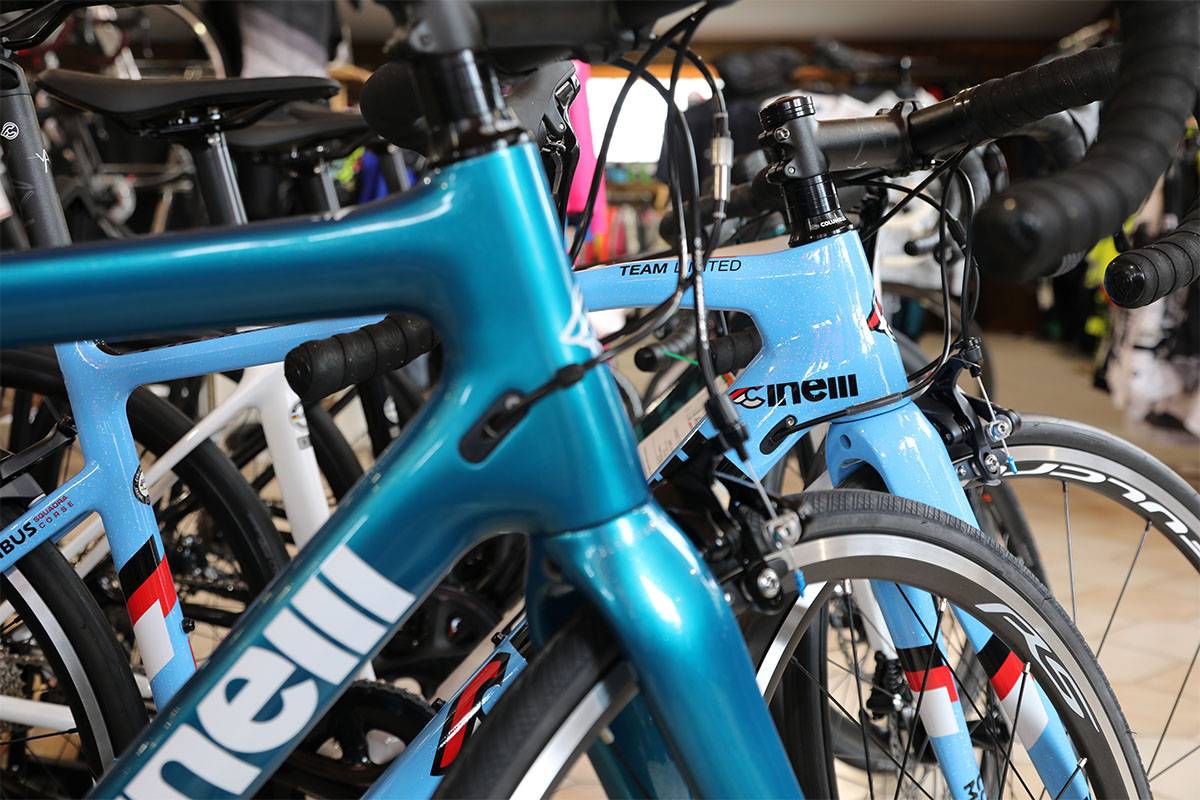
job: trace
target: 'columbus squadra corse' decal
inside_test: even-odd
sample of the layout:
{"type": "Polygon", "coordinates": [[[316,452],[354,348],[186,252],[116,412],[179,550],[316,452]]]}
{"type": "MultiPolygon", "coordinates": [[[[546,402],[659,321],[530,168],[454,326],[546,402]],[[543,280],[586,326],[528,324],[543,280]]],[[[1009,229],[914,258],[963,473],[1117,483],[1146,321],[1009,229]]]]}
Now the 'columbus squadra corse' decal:
{"type": "Polygon", "coordinates": [[[41,530],[51,526],[57,518],[64,515],[67,510],[73,507],[73,503],[69,496],[64,494],[49,503],[31,519],[22,525],[20,529],[0,539],[0,558],[12,553],[16,548],[41,530]]]}

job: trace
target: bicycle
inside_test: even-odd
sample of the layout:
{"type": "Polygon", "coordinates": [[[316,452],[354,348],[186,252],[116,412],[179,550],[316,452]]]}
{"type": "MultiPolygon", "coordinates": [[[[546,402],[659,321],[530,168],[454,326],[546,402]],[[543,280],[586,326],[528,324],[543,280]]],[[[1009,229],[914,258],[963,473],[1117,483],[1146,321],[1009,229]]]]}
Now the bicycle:
{"type": "MultiPolygon", "coordinates": [[[[853,451],[839,437],[840,424],[828,413],[805,412],[804,405],[840,396],[846,405],[850,374],[858,373],[856,330],[891,337],[865,275],[860,272],[858,328],[838,325],[832,302],[798,307],[793,298],[814,296],[824,284],[825,255],[817,253],[811,263],[785,266],[760,246],[742,251],[733,246],[719,251],[706,302],[711,309],[739,311],[750,316],[762,336],[745,331],[728,336],[730,346],[747,353],[741,361],[717,360],[718,373],[750,365],[729,387],[760,447],[752,449],[748,468],[734,457],[731,469],[741,476],[764,475],[780,464],[814,417],[831,423],[825,441],[835,452],[827,455],[833,473],[815,486],[846,485],[883,489],[914,498],[917,464],[896,466],[895,439],[868,445],[871,430],[846,430],[857,446],[853,451]],[[803,332],[824,330],[819,351],[803,332]]],[[[970,401],[975,410],[952,387],[960,371],[979,362],[976,356],[933,380],[943,388],[922,398],[920,406],[950,450],[961,483],[974,488],[972,512],[936,501],[932,504],[972,522],[986,510],[1006,532],[1033,543],[1020,509],[1000,505],[1001,495],[989,492],[987,484],[1026,486],[1045,482],[1058,489],[1066,518],[1066,546],[1062,601],[1076,618],[1076,561],[1072,551],[1071,489],[1082,489],[1085,505],[1090,495],[1114,503],[1131,512],[1126,568],[1115,570],[1108,616],[1086,620],[1089,641],[1099,653],[1119,626],[1118,614],[1138,592],[1129,584],[1138,563],[1156,542],[1147,538],[1152,529],[1192,572],[1198,570],[1200,496],[1160,461],[1107,433],[1075,423],[1038,416],[1025,419],[983,401],[970,401]]],[[[672,282],[678,262],[658,257],[585,269],[579,276],[587,307],[597,310],[652,305],[672,282]]],[[[686,408],[661,426],[667,441],[642,452],[647,474],[660,477],[680,468],[691,450],[716,432],[695,407],[686,408]]],[[[896,156],[885,151],[842,157],[840,148],[859,145],[859,127],[871,126],[867,120],[821,120],[813,136],[830,162],[830,170],[897,169],[896,156]]],[[[798,214],[794,203],[784,208],[784,194],[760,191],[767,166],[754,183],[734,188],[733,216],[785,211],[794,219],[798,214]]],[[[877,664],[875,676],[902,675],[902,664],[886,635],[868,630],[873,651],[886,657],[877,664]]],[[[1154,763],[1175,715],[1166,709],[1154,723],[1154,763]]],[[[1169,708],[1177,707],[1191,675],[1189,670],[1167,694],[1169,708]]],[[[1161,265],[1164,282],[1153,297],[1187,280],[1161,265]]],[[[1183,664],[1195,659],[1191,640],[1179,643],[1183,664]]],[[[874,702],[885,681],[873,678],[868,684],[874,702]]],[[[904,692],[888,689],[884,696],[889,705],[904,692]]],[[[1126,646],[1136,647],[1136,639],[1125,633],[1126,646]]],[[[768,126],[763,137],[780,141],[768,126]]],[[[825,260],[834,269],[843,269],[838,260],[825,260]]],[[[1036,550],[1026,564],[1037,568],[1036,550]]],[[[815,475],[807,472],[804,479],[811,486],[815,475]]]]}
{"type": "MultiPolygon", "coordinates": [[[[485,363],[505,359],[512,379],[454,366],[423,420],[438,424],[411,429],[296,561],[266,599],[244,616],[238,640],[221,649],[180,696],[184,712],[166,712],[150,729],[137,751],[143,762],[118,766],[98,789],[102,793],[162,790],[159,764],[175,759],[236,791],[251,791],[314,714],[331,703],[338,685],[307,678],[283,692],[293,705],[284,726],[259,730],[255,742],[240,738],[241,724],[218,729],[237,757],[210,743],[200,718],[221,705],[192,706],[224,682],[229,667],[276,659],[279,681],[258,699],[270,697],[301,664],[343,682],[440,571],[454,556],[394,531],[385,512],[419,496],[427,502],[407,520],[418,530],[442,515],[466,527],[483,521],[486,509],[431,504],[448,474],[461,478],[455,488],[504,489],[516,514],[506,514],[500,525],[523,521],[552,531],[583,527],[569,536],[536,537],[538,545],[562,551],[559,569],[589,566],[573,548],[603,545],[623,562],[622,541],[652,529],[662,534],[642,541],[664,559],[659,564],[639,560],[640,575],[608,575],[623,598],[641,598],[651,619],[656,598],[646,587],[666,586],[675,608],[695,635],[677,663],[704,652],[706,679],[743,717],[717,735],[685,690],[661,672],[680,636],[657,638],[624,607],[605,604],[607,622],[629,641],[659,648],[630,647],[644,696],[667,714],[658,716],[700,791],[792,793],[795,787],[748,675],[737,632],[714,582],[694,580],[706,570],[674,527],[649,505],[611,384],[575,361],[595,352],[577,301],[572,298],[550,208],[540,189],[536,158],[529,146],[506,146],[456,161],[437,174],[445,189],[433,184],[393,202],[347,214],[323,225],[282,224],[103,248],[87,248],[23,257],[9,267],[3,301],[6,344],[34,336],[66,339],[104,329],[113,335],[199,324],[229,324],[415,305],[416,284],[399,279],[390,292],[367,278],[392,258],[367,245],[371,228],[412,254],[399,273],[423,277],[423,306],[444,336],[448,356],[485,363]],[[85,260],[102,259],[105,272],[124,273],[121,289],[148,298],[173,296],[171,283],[134,265],[170,253],[173,279],[216,277],[240,267],[253,244],[256,264],[266,278],[312,277],[333,242],[353,256],[348,283],[332,292],[297,280],[266,314],[251,296],[220,297],[203,281],[170,315],[150,302],[138,319],[121,318],[104,302],[119,284],[112,275],[88,278],[85,260]],[[259,645],[271,639],[269,622],[304,590],[328,593],[321,570],[359,606],[342,601],[344,621],[377,614],[375,627],[323,629],[336,637],[352,637],[359,656],[318,663],[275,636],[290,661],[259,645]],[[497,221],[512,228],[464,245],[467,253],[488,254],[496,271],[488,279],[460,284],[452,301],[449,288],[467,275],[460,242],[418,235],[420,219],[446,233],[473,218],[454,199],[491,196],[497,221]],[[27,325],[22,299],[46,280],[50,265],[94,294],[89,305],[65,296],[62,316],[27,325]],[[504,357],[511,343],[467,332],[502,327],[513,312],[530,321],[530,335],[519,344],[529,363],[504,357]],[[733,776],[707,756],[718,743],[733,762],[755,760],[763,769],[751,775],[733,776]],[[534,484],[521,476],[529,455],[536,455],[543,480],[534,484]],[[196,759],[202,748],[226,767],[219,776],[203,768],[196,759]],[[584,495],[576,466],[604,482],[584,495]],[[353,542],[390,574],[386,580],[354,553],[353,542]],[[459,461],[490,462],[488,471],[454,468],[459,461]],[[556,426],[542,431],[520,423],[528,416],[556,426]],[[541,393],[509,392],[510,379],[541,393]],[[413,548],[406,564],[387,556],[413,548]],[[439,447],[451,430],[459,448],[439,447]],[[582,431],[574,421],[581,416],[596,426],[582,431]],[[535,231],[528,212],[539,207],[535,231]],[[452,419],[445,399],[457,400],[452,419]],[[562,367],[556,382],[541,382],[562,367]],[[674,580],[667,561],[682,570],[674,580]]],[[[453,39],[439,47],[445,54],[424,63],[427,75],[453,91],[439,96],[473,99],[494,140],[509,131],[495,95],[463,93],[457,77],[479,78],[466,41],[453,39]],[[455,70],[429,69],[450,62],[455,70]]],[[[1138,792],[1129,755],[1088,747],[1090,759],[1067,777],[1085,772],[1109,791],[1138,792]]],[[[607,41],[612,20],[596,20],[591,40],[573,18],[564,41],[607,41]]],[[[481,139],[455,136],[438,140],[451,153],[481,139]]],[[[1110,704],[1100,714],[1116,740],[1120,729],[1110,704]]],[[[332,644],[310,632],[307,639],[333,657],[332,644]]],[[[295,635],[311,630],[293,615],[295,635]]],[[[473,534],[459,530],[459,546],[473,534]]],[[[462,29],[434,26],[442,34],[462,29]]]]}
{"type": "MultiPolygon", "coordinates": [[[[310,212],[331,213],[339,208],[325,161],[342,157],[373,135],[359,116],[294,105],[287,107],[293,121],[267,120],[248,127],[228,116],[199,125],[206,138],[197,142],[196,132],[160,115],[146,116],[136,103],[125,102],[124,114],[117,113],[118,99],[138,87],[118,80],[54,69],[38,77],[39,86],[60,103],[87,109],[117,121],[132,115],[141,134],[186,144],[193,151],[196,173],[212,223],[238,226],[247,222],[222,135],[227,128],[230,150],[297,171],[310,212]]],[[[331,418],[349,398],[344,397],[329,411],[309,403],[302,405],[284,383],[282,365],[262,365],[245,370],[235,391],[186,433],[176,431],[166,439],[175,446],[154,448],[158,457],[145,476],[155,503],[174,486],[168,472],[195,448],[250,411],[258,410],[265,434],[238,441],[230,458],[241,468],[266,449],[273,463],[251,481],[259,492],[274,477],[280,491],[291,542],[302,547],[330,514],[320,477],[325,476],[335,500],[340,498],[362,474],[361,465],[331,418]]],[[[430,636],[416,633],[389,649],[380,664],[387,674],[415,678],[429,697],[459,657],[466,655],[500,620],[490,590],[494,581],[474,574],[466,567],[455,571],[464,588],[444,587],[438,593],[447,614],[458,618],[454,637],[430,636]],[[486,604],[473,599],[482,592],[486,604]]],[[[354,388],[362,397],[369,431],[377,453],[391,437],[389,422],[378,411],[382,400],[396,396],[394,376],[383,376],[354,388]]],[[[63,550],[82,576],[91,573],[109,553],[98,522],[92,522],[75,535],[63,550]]],[[[239,572],[248,572],[251,597],[267,582],[252,577],[277,571],[283,557],[272,552],[264,565],[249,563],[223,575],[227,583],[241,583],[239,572]]],[[[218,627],[229,627],[235,611],[224,607],[203,613],[189,613],[189,618],[218,627]]],[[[157,81],[155,91],[195,97],[195,82],[175,87],[157,81]]],[[[494,588],[506,598],[515,590],[499,584],[494,588]]],[[[329,84],[317,81],[312,88],[324,95],[329,84]]],[[[240,92],[253,93],[254,82],[243,83],[240,92]]],[[[51,363],[41,368],[54,376],[58,374],[51,363]]],[[[199,395],[194,386],[189,398],[199,395]]],[[[190,580],[188,571],[178,577],[190,580]]],[[[21,387],[31,380],[23,376],[21,387]]]]}

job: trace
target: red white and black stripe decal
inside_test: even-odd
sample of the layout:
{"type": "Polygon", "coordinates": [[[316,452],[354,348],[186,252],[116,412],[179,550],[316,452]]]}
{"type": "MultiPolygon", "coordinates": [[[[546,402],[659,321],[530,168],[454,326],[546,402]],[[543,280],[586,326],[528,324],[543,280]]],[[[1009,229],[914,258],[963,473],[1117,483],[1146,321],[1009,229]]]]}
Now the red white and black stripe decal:
{"type": "Polygon", "coordinates": [[[872,331],[879,332],[891,336],[891,331],[885,315],[878,297],[873,297],[872,304],[868,314],[867,321],[868,328],[872,331]]]}
{"type": "Polygon", "coordinates": [[[119,579],[147,677],[151,680],[174,656],[165,618],[175,606],[177,599],[168,562],[159,551],[154,539],[148,539],[119,571],[119,579]]]}
{"type": "Polygon", "coordinates": [[[933,737],[949,736],[960,732],[959,717],[955,707],[958,701],[958,694],[953,674],[938,648],[929,646],[898,648],[897,653],[916,701],[920,703],[921,719],[928,734],[933,737]]]}
{"type": "Polygon", "coordinates": [[[479,721],[484,715],[482,707],[484,694],[486,690],[501,683],[506,673],[510,654],[502,651],[494,654],[492,658],[476,672],[451,704],[439,741],[431,773],[436,776],[444,774],[454,762],[479,721]]]}
{"type": "Polygon", "coordinates": [[[1035,744],[1048,724],[1049,718],[1031,675],[1026,681],[1022,690],[1022,679],[1026,675],[1024,662],[996,637],[992,636],[980,651],[979,658],[999,699],[1004,716],[1010,725],[1017,719],[1017,737],[1027,749],[1035,744]]]}

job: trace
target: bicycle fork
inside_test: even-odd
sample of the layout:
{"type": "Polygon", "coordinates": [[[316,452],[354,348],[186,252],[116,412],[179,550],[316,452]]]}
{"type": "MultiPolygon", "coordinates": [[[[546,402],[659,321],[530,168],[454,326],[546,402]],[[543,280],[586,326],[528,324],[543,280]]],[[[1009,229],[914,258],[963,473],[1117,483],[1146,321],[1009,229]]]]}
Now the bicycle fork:
{"type": "MultiPolygon", "coordinates": [[[[963,629],[1000,701],[1001,712],[1010,728],[1018,721],[1016,733],[1052,797],[1080,800],[1089,794],[1079,759],[1054,708],[1021,661],[983,625],[959,608],[939,606],[927,592],[875,580],[869,584],[887,630],[875,633],[886,635],[900,660],[931,745],[954,797],[960,800],[980,800],[986,793],[965,719],[957,680],[946,656],[940,631],[948,609],[963,629]]],[[[909,401],[880,414],[831,423],[826,442],[828,469],[835,486],[863,464],[875,469],[892,494],[923,502],[979,527],[941,441],[921,411],[909,401]]],[[[1026,634],[1014,621],[1014,635],[1026,634]]],[[[872,612],[874,604],[866,601],[863,607],[872,612]]]]}

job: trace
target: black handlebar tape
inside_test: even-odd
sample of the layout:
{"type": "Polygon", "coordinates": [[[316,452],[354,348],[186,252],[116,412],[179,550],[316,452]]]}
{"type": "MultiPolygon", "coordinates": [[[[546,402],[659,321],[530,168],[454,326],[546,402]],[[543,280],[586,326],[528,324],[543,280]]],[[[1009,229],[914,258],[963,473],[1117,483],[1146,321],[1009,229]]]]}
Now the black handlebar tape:
{"type": "MultiPolygon", "coordinates": [[[[717,374],[737,371],[747,366],[762,347],[761,336],[755,327],[750,328],[710,340],[709,348],[714,370],[717,374]]],[[[665,360],[671,358],[665,353],[684,354],[694,350],[695,336],[694,326],[688,324],[680,331],[657,344],[640,348],[635,354],[635,364],[641,371],[653,372],[665,366],[665,360]]]]}
{"type": "Polygon", "coordinates": [[[1197,280],[1200,276],[1200,196],[1198,196],[1179,226],[1172,232],[1149,245],[1128,251],[1118,256],[1108,265],[1105,276],[1105,289],[1114,303],[1127,309],[1148,305],[1197,280]]]}
{"type": "Polygon", "coordinates": [[[1111,97],[1115,89],[1122,48],[1117,45],[1089,50],[1041,64],[971,87],[939,103],[915,111],[908,117],[909,135],[913,152],[920,156],[934,157],[1005,136],[1050,114],[1111,97]]]}
{"type": "Polygon", "coordinates": [[[350,333],[336,335],[327,339],[306,342],[289,352],[284,362],[285,376],[293,391],[306,403],[313,403],[340,390],[402,367],[417,357],[433,349],[437,340],[430,325],[419,318],[401,315],[387,317],[382,321],[350,333]]]}
{"type": "Polygon", "coordinates": [[[1167,168],[1196,97],[1200,74],[1200,3],[1155,1],[1118,4],[1124,40],[1116,89],[1104,113],[1096,142],[1082,161],[1056,176],[1022,183],[992,198],[980,211],[974,222],[977,258],[985,272],[997,278],[1020,281],[1056,275],[1063,271],[1063,254],[1085,250],[1120,226],[1137,208],[1167,168]]]}
{"type": "Polygon", "coordinates": [[[688,323],[681,326],[679,330],[655,344],[644,346],[638,349],[635,353],[634,361],[638,369],[645,372],[656,372],[665,365],[667,360],[673,357],[667,354],[686,355],[691,353],[695,347],[696,336],[695,325],[688,323]]]}
{"type": "Polygon", "coordinates": [[[1014,135],[1027,137],[1037,142],[1047,156],[1056,171],[1082,160],[1091,142],[1081,125],[1069,110],[1049,115],[1016,131],[1014,135]]]}
{"type": "Polygon", "coordinates": [[[719,374],[737,371],[747,366],[761,349],[762,345],[761,336],[756,328],[750,327],[725,336],[717,337],[710,342],[710,351],[712,358],[714,372],[719,374]]]}

